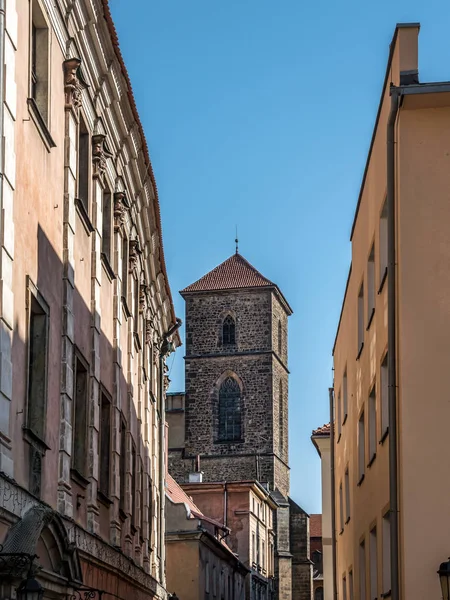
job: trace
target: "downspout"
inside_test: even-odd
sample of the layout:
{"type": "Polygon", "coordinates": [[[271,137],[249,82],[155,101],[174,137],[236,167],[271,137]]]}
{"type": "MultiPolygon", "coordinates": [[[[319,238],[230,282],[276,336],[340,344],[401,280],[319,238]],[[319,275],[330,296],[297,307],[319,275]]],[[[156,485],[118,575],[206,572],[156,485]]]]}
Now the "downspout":
{"type": "Polygon", "coordinates": [[[163,336],[159,357],[159,366],[158,407],[160,415],[159,444],[159,492],[160,498],[159,513],[160,524],[159,533],[160,571],[160,583],[164,589],[166,584],[165,579],[165,483],[166,465],[165,456],[166,452],[165,433],[165,392],[164,388],[165,362],[166,356],[172,352],[173,348],[168,339],[178,330],[182,323],[181,319],[177,318],[175,323],[163,336]]]}
{"type": "Polygon", "coordinates": [[[399,107],[400,89],[391,85],[391,105],[387,127],[387,190],[388,266],[388,370],[389,432],[389,479],[391,546],[391,600],[400,600],[399,563],[398,471],[397,408],[396,329],[396,237],[395,202],[395,125],[399,107]]]}
{"type": "Polygon", "coordinates": [[[331,496],[332,500],[331,505],[332,544],[332,572],[333,576],[332,581],[332,592],[334,600],[337,600],[336,570],[336,543],[335,512],[335,466],[334,443],[334,388],[329,388],[330,420],[330,459],[331,481],[331,496]]]}

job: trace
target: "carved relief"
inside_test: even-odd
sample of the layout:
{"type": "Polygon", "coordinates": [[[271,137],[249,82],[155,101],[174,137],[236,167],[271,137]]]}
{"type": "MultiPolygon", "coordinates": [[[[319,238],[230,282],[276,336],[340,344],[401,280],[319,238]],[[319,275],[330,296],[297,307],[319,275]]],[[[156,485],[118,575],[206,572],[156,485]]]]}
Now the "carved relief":
{"type": "Polygon", "coordinates": [[[141,251],[138,238],[129,241],[129,272],[131,273],[136,266],[137,268],[139,257],[141,251]]]}
{"type": "Polygon", "coordinates": [[[144,282],[140,284],[139,293],[139,310],[141,313],[145,310],[147,302],[147,286],[144,282]]]}
{"type": "Polygon", "coordinates": [[[79,109],[82,103],[81,98],[82,85],[78,75],[78,70],[81,64],[81,60],[77,58],[72,58],[63,62],[64,74],[64,81],[65,103],[67,108],[79,109]]]}
{"type": "Polygon", "coordinates": [[[151,344],[152,342],[153,324],[153,320],[151,319],[146,319],[145,324],[145,341],[147,344],[151,344]]]}
{"type": "Polygon", "coordinates": [[[103,177],[106,169],[106,162],[104,144],[106,137],[104,134],[97,134],[92,136],[92,150],[93,172],[93,177],[103,177]]]}
{"type": "Polygon", "coordinates": [[[125,222],[126,213],[127,209],[126,196],[124,192],[116,192],[114,195],[114,228],[117,232],[125,222]]]}

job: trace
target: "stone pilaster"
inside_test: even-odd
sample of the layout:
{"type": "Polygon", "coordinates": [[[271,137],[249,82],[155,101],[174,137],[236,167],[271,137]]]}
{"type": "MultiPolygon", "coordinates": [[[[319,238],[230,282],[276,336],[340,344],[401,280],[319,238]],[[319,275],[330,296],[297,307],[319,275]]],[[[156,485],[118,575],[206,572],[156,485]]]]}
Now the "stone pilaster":
{"type": "Polygon", "coordinates": [[[3,118],[3,138],[0,142],[3,146],[3,164],[0,164],[1,208],[0,251],[0,470],[11,476],[14,475],[10,426],[10,420],[12,393],[12,365],[11,348],[14,323],[13,267],[14,257],[14,196],[16,171],[15,152],[15,131],[17,98],[16,97],[16,80],[17,21],[16,0],[12,0],[7,3],[5,18],[5,37],[4,41],[5,63],[4,101],[0,109],[0,118],[3,118]]]}

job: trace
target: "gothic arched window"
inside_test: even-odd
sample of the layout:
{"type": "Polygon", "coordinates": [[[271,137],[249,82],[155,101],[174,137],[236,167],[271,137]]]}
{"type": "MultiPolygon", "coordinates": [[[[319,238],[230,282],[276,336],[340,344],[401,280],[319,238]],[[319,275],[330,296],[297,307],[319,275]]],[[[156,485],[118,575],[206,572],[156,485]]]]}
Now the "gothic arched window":
{"type": "Polygon", "coordinates": [[[219,425],[218,438],[222,441],[240,440],[241,436],[241,395],[240,388],[236,380],[231,377],[227,377],[222,384],[219,391],[219,425]]]}
{"type": "Polygon", "coordinates": [[[235,344],[235,322],[233,318],[229,315],[223,320],[222,335],[222,341],[224,345],[231,345],[235,344]]]}
{"type": "Polygon", "coordinates": [[[282,327],[281,320],[279,320],[278,323],[278,354],[281,358],[282,348],[282,327]]]}

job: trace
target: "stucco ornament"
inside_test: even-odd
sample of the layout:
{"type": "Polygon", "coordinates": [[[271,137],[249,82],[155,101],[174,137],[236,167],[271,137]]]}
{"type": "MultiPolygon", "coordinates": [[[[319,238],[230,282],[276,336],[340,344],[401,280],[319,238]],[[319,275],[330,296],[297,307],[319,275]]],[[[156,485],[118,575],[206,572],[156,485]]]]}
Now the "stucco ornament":
{"type": "Polygon", "coordinates": [[[140,284],[139,293],[139,310],[140,312],[144,312],[147,305],[147,286],[144,281],[140,284]]]}
{"type": "Polygon", "coordinates": [[[119,191],[114,194],[114,228],[116,232],[121,228],[125,221],[127,209],[126,197],[125,192],[119,191]]]}
{"type": "Polygon", "coordinates": [[[106,161],[104,143],[107,135],[101,134],[96,134],[92,136],[92,152],[93,172],[93,176],[103,177],[106,169],[106,161]]]}
{"type": "Polygon", "coordinates": [[[138,264],[139,256],[141,252],[140,246],[138,238],[129,241],[129,272],[131,273],[138,264]]]}
{"type": "Polygon", "coordinates": [[[78,71],[81,64],[81,60],[77,58],[72,58],[63,62],[64,74],[64,83],[65,101],[66,107],[70,108],[79,109],[82,103],[81,94],[83,86],[78,75],[78,71]]]}

